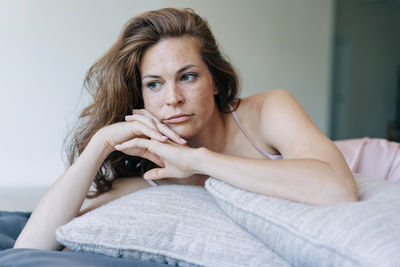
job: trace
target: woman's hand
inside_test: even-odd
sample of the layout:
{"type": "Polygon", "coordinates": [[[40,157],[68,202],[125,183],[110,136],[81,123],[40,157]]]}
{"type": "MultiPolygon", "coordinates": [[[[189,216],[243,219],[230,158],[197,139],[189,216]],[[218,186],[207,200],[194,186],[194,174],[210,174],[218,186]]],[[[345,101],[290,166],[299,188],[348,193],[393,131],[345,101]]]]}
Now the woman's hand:
{"type": "Polygon", "coordinates": [[[132,111],[132,115],[129,115],[125,117],[126,122],[127,121],[138,121],[159,132],[170,139],[171,140],[178,144],[185,145],[186,145],[187,141],[180,137],[179,135],[166,125],[158,120],[158,119],[145,109],[133,109],[132,111]]]}
{"type": "MultiPolygon", "coordinates": [[[[144,149],[150,152],[150,154],[155,155],[162,161],[162,168],[151,169],[144,174],[144,178],[147,179],[156,180],[166,178],[186,178],[195,174],[194,170],[191,163],[193,161],[197,149],[186,146],[176,144],[170,141],[164,143],[156,140],[151,140],[140,138],[136,138],[125,142],[120,145],[116,146],[116,149],[122,152],[130,155],[138,149],[144,149]]],[[[142,156],[147,158],[146,155],[142,156]]]]}
{"type": "MultiPolygon", "coordinates": [[[[115,146],[119,144],[138,137],[158,140],[158,141],[162,142],[166,142],[168,138],[157,131],[151,128],[144,124],[137,121],[130,122],[119,122],[106,126],[102,128],[97,132],[93,138],[95,139],[97,143],[102,143],[109,153],[113,152],[115,150],[115,146]]],[[[150,153],[145,149],[139,148],[134,149],[136,150],[131,150],[131,155],[134,156],[145,157],[149,159],[158,165],[162,164],[162,163],[157,156],[150,153]]]]}
{"type": "MultiPolygon", "coordinates": [[[[126,121],[112,124],[103,128],[96,133],[95,137],[100,140],[108,149],[109,153],[115,150],[115,146],[122,143],[136,138],[153,139],[161,142],[165,142],[169,139],[179,144],[186,145],[186,141],[166,125],[162,123],[147,111],[143,109],[141,110],[133,110],[133,115],[126,116],[126,121]]],[[[130,150],[130,155],[135,156],[143,157],[148,159],[160,166],[164,166],[158,157],[145,149],[138,147],[130,150]]]]}

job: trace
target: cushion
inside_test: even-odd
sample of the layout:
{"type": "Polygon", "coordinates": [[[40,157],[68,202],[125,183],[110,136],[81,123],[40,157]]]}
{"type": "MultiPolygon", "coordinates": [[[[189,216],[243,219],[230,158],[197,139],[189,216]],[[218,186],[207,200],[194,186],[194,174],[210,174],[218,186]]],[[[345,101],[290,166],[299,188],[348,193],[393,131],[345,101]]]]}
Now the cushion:
{"type": "Polygon", "coordinates": [[[193,266],[197,265],[210,266],[289,266],[287,262],[282,259],[266,246],[249,233],[233,222],[224,214],[204,187],[187,185],[161,185],[140,190],[113,201],[101,207],[74,219],[56,230],[56,238],[61,243],[74,251],[96,253],[116,257],[130,258],[147,260],[179,266],[193,266]]]}
{"type": "Polygon", "coordinates": [[[359,174],[354,174],[359,189],[360,201],[327,206],[314,206],[245,191],[213,178],[209,178],[206,182],[206,188],[217,201],[222,209],[236,222],[259,238],[262,242],[273,249],[290,263],[296,266],[400,266],[400,185],[359,174]]]}
{"type": "Polygon", "coordinates": [[[354,173],[362,173],[375,178],[381,178],[396,183],[400,183],[400,143],[396,142],[392,142],[381,138],[371,138],[366,137],[362,138],[341,140],[334,141],[335,144],[342,153],[346,160],[350,169],[354,173]]]}

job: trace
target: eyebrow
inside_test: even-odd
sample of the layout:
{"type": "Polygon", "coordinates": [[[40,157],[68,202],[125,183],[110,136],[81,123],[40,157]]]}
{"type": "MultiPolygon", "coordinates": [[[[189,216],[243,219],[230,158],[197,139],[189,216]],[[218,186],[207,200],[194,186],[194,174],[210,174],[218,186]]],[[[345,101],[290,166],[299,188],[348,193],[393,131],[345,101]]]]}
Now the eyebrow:
{"type": "MultiPolygon", "coordinates": [[[[192,67],[199,67],[199,66],[192,64],[188,64],[190,65],[187,65],[178,70],[176,73],[177,74],[181,73],[188,69],[192,67]]],[[[149,75],[145,75],[142,77],[142,81],[145,78],[160,78],[162,77],[158,75],[154,75],[148,74],[149,75]]]]}

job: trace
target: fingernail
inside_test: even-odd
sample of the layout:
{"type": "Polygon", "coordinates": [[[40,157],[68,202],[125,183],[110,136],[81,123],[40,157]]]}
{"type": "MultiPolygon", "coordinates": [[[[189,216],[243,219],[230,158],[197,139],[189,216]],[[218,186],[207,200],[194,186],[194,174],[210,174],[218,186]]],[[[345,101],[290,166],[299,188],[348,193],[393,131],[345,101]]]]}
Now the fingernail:
{"type": "Polygon", "coordinates": [[[121,145],[117,145],[116,144],[115,149],[120,150],[122,146],[121,145]]]}
{"type": "Polygon", "coordinates": [[[160,137],[165,141],[169,138],[165,136],[164,136],[160,137]]]}
{"type": "Polygon", "coordinates": [[[180,141],[186,143],[188,142],[184,139],[182,138],[181,138],[180,137],[180,141]]]}

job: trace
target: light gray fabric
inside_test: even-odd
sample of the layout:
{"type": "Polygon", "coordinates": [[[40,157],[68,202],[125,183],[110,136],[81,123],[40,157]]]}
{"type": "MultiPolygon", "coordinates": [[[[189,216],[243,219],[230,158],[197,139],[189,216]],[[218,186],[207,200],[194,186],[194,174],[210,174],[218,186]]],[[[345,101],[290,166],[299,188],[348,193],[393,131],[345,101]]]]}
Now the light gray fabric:
{"type": "Polygon", "coordinates": [[[270,249],[227,217],[204,188],[197,186],[173,185],[164,185],[156,187],[147,188],[113,201],[80,217],[76,218],[67,224],[58,228],[56,232],[57,241],[75,251],[79,251],[103,254],[115,257],[119,257],[140,259],[180,266],[192,266],[196,265],[209,266],[289,266],[289,264],[278,256],[270,249]]]}
{"type": "Polygon", "coordinates": [[[245,191],[213,178],[209,178],[206,182],[206,188],[215,198],[223,210],[236,222],[255,235],[265,244],[274,249],[277,253],[295,266],[400,266],[400,185],[359,174],[354,174],[358,187],[361,201],[324,207],[313,206],[245,191]]]}

